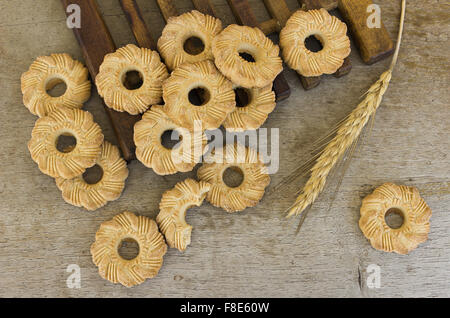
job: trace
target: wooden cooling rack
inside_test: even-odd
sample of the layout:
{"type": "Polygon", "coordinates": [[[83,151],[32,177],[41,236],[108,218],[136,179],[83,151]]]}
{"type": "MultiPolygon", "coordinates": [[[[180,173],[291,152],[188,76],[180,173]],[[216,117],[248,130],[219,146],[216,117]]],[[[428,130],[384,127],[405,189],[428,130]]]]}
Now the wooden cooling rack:
{"type": "MultiPolygon", "coordinates": [[[[363,61],[369,65],[389,56],[394,50],[393,44],[383,24],[378,28],[368,28],[366,20],[368,16],[367,7],[374,3],[370,0],[299,0],[300,8],[306,10],[322,8],[330,10],[332,14],[340,14],[348,26],[363,61]]],[[[92,79],[94,80],[105,55],[115,51],[116,47],[100,13],[95,0],[61,0],[65,10],[71,4],[80,5],[81,11],[82,27],[73,29],[75,35],[81,48],[92,79]]],[[[292,14],[284,0],[262,0],[272,18],[266,21],[258,22],[253,13],[251,6],[247,0],[226,0],[230,6],[238,24],[258,27],[267,35],[278,33],[292,14]]],[[[138,115],[131,115],[125,112],[118,112],[103,105],[109,117],[124,159],[128,161],[135,159],[135,147],[133,139],[133,125],[142,117],[138,115]]],[[[138,45],[144,47],[156,50],[156,45],[141,14],[136,0],[118,0],[126,16],[138,45]]],[[[273,86],[277,101],[284,100],[290,96],[290,88],[282,72],[275,79],[273,86]]],[[[172,0],[155,0],[158,5],[165,20],[179,14],[172,0]]],[[[216,12],[210,0],[191,0],[195,8],[199,11],[216,17],[216,12]]],[[[302,84],[305,89],[311,89],[320,84],[320,77],[304,77],[299,75],[302,84]]],[[[333,76],[340,77],[349,73],[351,69],[351,63],[350,58],[346,58],[344,64],[333,76]]],[[[321,44],[311,42],[312,46],[321,44]]],[[[237,99],[243,98],[238,95],[237,99]]]]}

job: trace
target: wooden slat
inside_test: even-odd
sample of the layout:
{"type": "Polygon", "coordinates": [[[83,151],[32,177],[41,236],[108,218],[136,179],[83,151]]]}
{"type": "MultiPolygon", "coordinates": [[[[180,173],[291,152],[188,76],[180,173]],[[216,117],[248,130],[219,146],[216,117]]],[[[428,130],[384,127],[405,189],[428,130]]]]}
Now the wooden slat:
{"type": "Polygon", "coordinates": [[[291,12],[286,3],[284,0],[264,0],[264,3],[271,16],[277,19],[283,28],[291,15],[291,12]]]}
{"type": "Polygon", "coordinates": [[[175,16],[178,15],[177,9],[176,9],[171,0],[157,0],[157,3],[164,18],[166,22],[171,16],[175,16]]]}
{"type": "Polygon", "coordinates": [[[393,43],[383,23],[381,23],[381,28],[369,28],[367,25],[367,19],[369,15],[367,9],[369,5],[374,3],[370,0],[339,0],[339,9],[348,26],[359,49],[363,61],[368,64],[372,64],[385,58],[392,54],[394,50],[393,43]]]}
{"type": "Polygon", "coordinates": [[[210,0],[191,0],[195,8],[199,11],[205,14],[211,15],[212,16],[217,17],[217,15],[213,6],[210,0]]]}
{"type": "Polygon", "coordinates": [[[344,59],[344,63],[343,64],[333,75],[338,78],[342,77],[350,73],[352,66],[351,62],[350,57],[348,57],[344,59]]]}
{"type": "Polygon", "coordinates": [[[123,11],[132,30],[134,36],[139,46],[155,50],[156,46],[155,41],[153,40],[143,19],[140,11],[135,0],[119,0],[123,11]]]}
{"type": "Polygon", "coordinates": [[[329,11],[337,8],[338,6],[338,0],[298,0],[301,6],[303,6],[309,10],[314,9],[318,9],[323,8],[329,11]]]}
{"type": "MultiPolygon", "coordinates": [[[[74,28],[73,31],[78,42],[82,50],[84,58],[92,79],[94,81],[104,57],[107,54],[115,51],[115,45],[100,13],[95,0],[61,0],[65,11],[68,5],[73,4],[79,5],[81,9],[81,28],[74,28]]],[[[135,147],[133,139],[133,132],[134,124],[142,117],[131,115],[125,112],[117,112],[104,105],[105,110],[109,117],[124,159],[128,161],[135,159],[135,147]]]]}
{"type": "Polygon", "coordinates": [[[258,27],[262,30],[265,35],[268,35],[280,32],[282,27],[281,26],[277,19],[273,18],[266,21],[259,23],[258,27]]]}
{"type": "MultiPolygon", "coordinates": [[[[257,27],[258,23],[247,1],[248,0],[228,0],[228,2],[236,19],[239,24],[253,27],[257,27]]],[[[286,99],[290,96],[290,88],[282,72],[274,79],[273,85],[273,89],[276,95],[276,100],[279,101],[286,99]]]]}

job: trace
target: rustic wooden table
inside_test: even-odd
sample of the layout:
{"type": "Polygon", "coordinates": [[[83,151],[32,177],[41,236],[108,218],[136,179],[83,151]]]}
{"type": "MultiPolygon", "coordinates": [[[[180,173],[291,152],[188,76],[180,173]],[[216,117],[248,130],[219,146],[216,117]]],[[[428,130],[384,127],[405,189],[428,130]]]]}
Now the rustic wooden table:
{"type": "MultiPolygon", "coordinates": [[[[328,212],[332,189],[328,188],[311,210],[300,232],[296,234],[298,219],[285,219],[282,213],[294,200],[296,191],[306,180],[300,180],[279,194],[264,198],[260,205],[232,215],[206,204],[189,212],[187,220],[194,227],[191,245],[184,254],[172,249],[166,254],[159,276],[131,289],[112,284],[100,278],[91,260],[89,249],[99,224],[126,209],[151,217],[156,217],[161,194],[183,178],[195,176],[194,172],[161,177],[135,160],[129,165],[130,173],[125,191],[120,199],[93,213],[65,204],[52,178],[42,174],[30,157],[26,145],[36,118],[21,104],[20,77],[36,56],[65,51],[82,60],[81,53],[72,31],[65,26],[65,16],[60,0],[0,1],[0,103],[2,111],[0,118],[1,161],[4,165],[0,171],[0,296],[18,297],[33,296],[80,297],[95,296],[130,297],[207,296],[230,297],[291,297],[330,296],[347,297],[450,296],[450,128],[449,59],[450,7],[449,2],[436,0],[408,3],[403,45],[391,85],[378,112],[372,134],[355,156],[332,206],[328,212]],[[387,181],[416,186],[433,210],[429,240],[406,257],[374,250],[358,228],[360,200],[376,187],[387,181]],[[81,289],[69,289],[66,284],[68,264],[78,264],[81,269],[81,289]],[[371,263],[381,267],[381,287],[372,290],[367,284],[367,268],[371,263]]],[[[369,66],[363,64],[354,49],[351,55],[354,70],[341,80],[326,76],[318,88],[305,92],[293,70],[284,72],[292,90],[292,97],[279,103],[263,127],[280,128],[280,169],[272,178],[272,186],[288,175],[307,155],[305,149],[356,106],[361,95],[388,66],[388,60],[369,66]]],[[[117,0],[100,0],[98,4],[118,47],[135,41],[117,0]]],[[[142,1],[138,3],[154,38],[159,37],[164,23],[155,1],[142,1]]],[[[382,18],[392,38],[396,37],[401,1],[377,0],[382,9],[382,18]]],[[[98,97],[95,92],[84,108],[92,112],[104,131],[107,140],[115,143],[115,137],[98,97]]],[[[215,0],[217,14],[226,25],[235,21],[225,0],[215,0]]],[[[251,0],[255,14],[261,22],[270,18],[261,0],[251,0]]],[[[180,13],[192,9],[191,1],[176,1],[180,13]]],[[[291,10],[298,8],[297,0],[288,0],[291,10]]]]}

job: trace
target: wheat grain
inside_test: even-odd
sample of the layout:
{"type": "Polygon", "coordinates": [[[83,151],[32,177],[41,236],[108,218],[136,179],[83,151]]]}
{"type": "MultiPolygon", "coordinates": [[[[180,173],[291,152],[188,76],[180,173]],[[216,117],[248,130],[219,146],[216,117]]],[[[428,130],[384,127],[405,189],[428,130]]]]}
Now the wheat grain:
{"type": "Polygon", "coordinates": [[[358,139],[361,132],[369,120],[375,113],[379,106],[392,78],[392,73],[397,60],[403,31],[403,27],[406,7],[406,0],[402,0],[402,12],[400,22],[400,26],[396,48],[392,62],[388,70],[383,73],[377,81],[368,90],[365,97],[344,122],[340,126],[335,137],[331,140],[317,160],[311,171],[311,175],[300,194],[293,205],[288,210],[288,217],[301,214],[308,206],[314,202],[325,186],[327,178],[330,172],[351,145],[358,139]]]}

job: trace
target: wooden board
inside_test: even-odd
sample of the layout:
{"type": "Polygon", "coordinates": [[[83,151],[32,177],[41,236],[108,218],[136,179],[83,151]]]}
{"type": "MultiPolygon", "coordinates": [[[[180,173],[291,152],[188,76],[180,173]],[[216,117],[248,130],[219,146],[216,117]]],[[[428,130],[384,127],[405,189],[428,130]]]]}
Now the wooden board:
{"type": "Polygon", "coordinates": [[[131,28],[136,41],[140,47],[148,48],[156,51],[156,44],[149,32],[146,24],[143,18],[135,0],[119,0],[122,8],[127,18],[127,20],[131,28]]]}
{"type": "Polygon", "coordinates": [[[298,0],[300,4],[301,5],[308,10],[317,9],[323,8],[329,11],[337,8],[338,6],[338,0],[298,0]]]}
{"type": "Polygon", "coordinates": [[[374,3],[370,0],[341,0],[339,3],[339,9],[351,31],[359,49],[363,61],[368,64],[372,64],[391,55],[394,49],[393,43],[382,21],[380,28],[369,28],[367,24],[367,19],[369,16],[367,9],[369,5],[374,3]]]}
{"type": "Polygon", "coordinates": [[[277,20],[283,28],[291,15],[291,12],[289,8],[284,0],[264,0],[264,3],[271,16],[277,19],[277,20]]]}
{"type": "Polygon", "coordinates": [[[167,21],[171,16],[175,16],[178,15],[178,12],[176,8],[171,0],[157,0],[157,3],[163,16],[165,21],[167,22],[167,21]]]}
{"type": "MultiPolygon", "coordinates": [[[[23,105],[19,78],[37,56],[66,52],[83,62],[83,53],[74,38],[73,31],[65,27],[65,15],[59,0],[22,0],[18,1],[0,1],[0,78],[2,82],[0,129],[0,160],[4,165],[0,172],[0,297],[282,297],[450,297],[450,212],[450,142],[449,138],[450,94],[448,89],[450,57],[445,49],[449,40],[441,34],[450,34],[446,4],[442,2],[408,2],[404,40],[391,84],[378,111],[371,133],[353,159],[334,202],[329,210],[332,188],[328,188],[311,210],[300,232],[296,234],[298,219],[286,220],[283,213],[294,200],[296,191],[305,184],[306,178],[299,179],[279,195],[266,196],[258,206],[232,215],[207,203],[187,211],[187,222],[193,226],[192,243],[183,254],[170,248],[157,277],[131,289],[108,283],[99,276],[89,251],[99,225],[122,211],[129,210],[152,218],[156,216],[162,193],[188,177],[194,177],[196,171],[161,177],[135,160],[129,164],[130,175],[121,198],[92,213],[65,203],[53,179],[42,174],[31,159],[26,146],[36,119],[23,105]],[[386,181],[416,186],[433,211],[429,240],[406,257],[374,250],[358,228],[359,210],[362,198],[386,181]],[[70,274],[66,271],[69,264],[78,264],[81,270],[81,289],[68,289],[66,282],[70,274]],[[370,264],[381,266],[381,287],[372,290],[367,284],[370,264]]],[[[389,58],[370,66],[364,64],[356,51],[352,52],[353,72],[338,81],[325,76],[322,85],[306,94],[300,86],[295,72],[286,68],[285,76],[293,91],[290,98],[279,103],[263,127],[279,129],[279,171],[272,176],[269,190],[306,159],[308,148],[355,107],[363,93],[390,64],[389,58]]],[[[117,0],[100,0],[99,9],[117,44],[122,46],[132,41],[133,36],[117,0]]],[[[164,22],[155,1],[138,0],[140,10],[154,40],[159,38],[164,22]]],[[[115,142],[115,133],[95,91],[85,106],[101,126],[108,141],[115,142]]],[[[384,23],[392,38],[397,33],[400,1],[376,0],[382,9],[384,23]]],[[[225,0],[213,0],[214,7],[223,20],[233,22],[234,18],[225,0]]],[[[261,0],[250,0],[253,11],[263,21],[268,14],[261,0]]],[[[185,0],[176,0],[177,9],[188,11],[194,7],[185,0]]]]}
{"type": "Polygon", "coordinates": [[[217,17],[217,15],[213,6],[210,0],[192,0],[192,2],[195,8],[199,11],[205,14],[211,15],[212,16],[217,17]]]}
{"type": "MultiPolygon", "coordinates": [[[[93,82],[99,70],[101,64],[105,55],[115,51],[115,46],[110,34],[97,7],[96,1],[86,0],[61,0],[65,12],[68,5],[73,4],[79,5],[81,9],[81,28],[74,28],[73,31],[81,48],[93,82]]],[[[122,152],[124,159],[128,161],[135,159],[135,147],[133,139],[134,124],[142,117],[140,115],[136,116],[131,115],[125,112],[117,112],[104,105],[105,110],[109,117],[115,132],[118,144],[122,152]]]]}

